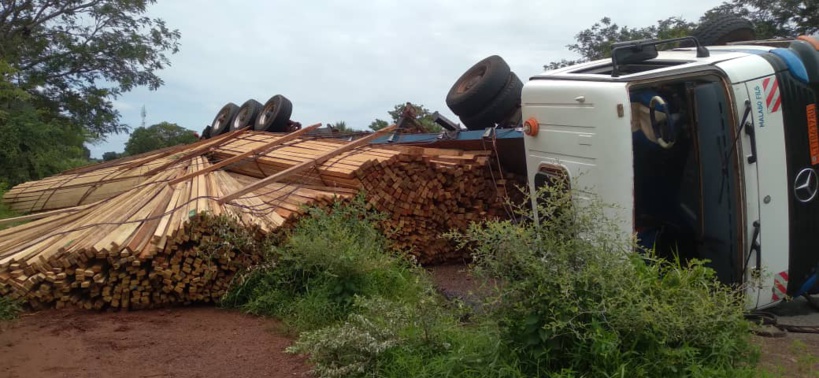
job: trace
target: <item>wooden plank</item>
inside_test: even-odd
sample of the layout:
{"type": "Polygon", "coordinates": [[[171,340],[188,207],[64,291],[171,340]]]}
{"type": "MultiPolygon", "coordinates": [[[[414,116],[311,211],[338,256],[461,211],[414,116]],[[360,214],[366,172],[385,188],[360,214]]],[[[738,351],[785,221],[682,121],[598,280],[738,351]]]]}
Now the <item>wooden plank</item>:
{"type": "Polygon", "coordinates": [[[71,213],[82,210],[95,204],[89,204],[85,205],[79,206],[34,214],[23,216],[16,217],[12,218],[8,218],[0,220],[0,225],[9,224],[7,223],[24,222],[49,217],[49,216],[62,214],[71,213]]]}
{"type": "Polygon", "coordinates": [[[367,136],[345,145],[343,145],[312,160],[292,167],[266,178],[262,179],[255,183],[246,186],[223,197],[218,200],[218,204],[223,204],[239,197],[253,190],[264,186],[272,182],[282,179],[299,172],[304,171],[333,157],[340,154],[367,144],[372,140],[394,130],[397,125],[393,125],[387,127],[367,136]]]}
{"type": "Polygon", "coordinates": [[[281,137],[260,147],[247,151],[243,153],[224,160],[207,168],[189,174],[169,182],[169,185],[173,185],[199,175],[216,170],[241,160],[251,155],[259,153],[263,154],[268,152],[271,149],[282,144],[300,137],[303,134],[319,127],[322,124],[318,123],[307,127],[281,137]]]}
{"type": "Polygon", "coordinates": [[[202,155],[208,152],[213,148],[224,143],[234,139],[240,136],[250,128],[242,128],[244,129],[237,130],[221,136],[225,139],[218,139],[216,143],[203,145],[190,151],[184,155],[178,158],[151,170],[145,173],[145,175],[152,175],[162,171],[176,164],[202,155]]]}

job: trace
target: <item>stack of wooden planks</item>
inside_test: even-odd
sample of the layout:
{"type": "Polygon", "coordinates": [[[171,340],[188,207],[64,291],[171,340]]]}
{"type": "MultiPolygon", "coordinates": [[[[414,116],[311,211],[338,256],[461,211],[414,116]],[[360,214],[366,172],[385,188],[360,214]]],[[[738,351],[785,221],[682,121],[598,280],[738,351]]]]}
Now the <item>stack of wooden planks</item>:
{"type": "Polygon", "coordinates": [[[452,230],[464,230],[473,222],[491,218],[507,218],[506,197],[501,195],[512,182],[496,170],[492,170],[490,153],[486,151],[468,153],[455,150],[441,150],[418,148],[402,148],[403,153],[390,160],[366,163],[356,173],[371,206],[389,216],[383,227],[388,230],[395,246],[410,253],[422,264],[428,265],[466,259],[466,251],[457,249],[453,243],[441,235],[452,230]]]}
{"type": "MultiPolygon", "coordinates": [[[[197,157],[184,164],[178,164],[148,179],[139,186],[108,200],[103,200],[75,212],[55,215],[0,232],[0,294],[27,300],[34,308],[73,305],[89,309],[116,308],[142,308],[178,303],[211,302],[221,297],[236,272],[258,262],[261,251],[253,251],[252,242],[282,225],[286,218],[275,211],[277,207],[264,202],[261,196],[251,193],[227,204],[218,204],[217,199],[244,186],[228,172],[217,170],[189,178],[172,186],[167,181],[203,170],[210,165],[204,157],[197,157]],[[246,228],[245,244],[222,238],[238,234],[240,230],[224,230],[230,225],[221,214],[239,220],[246,228]]],[[[334,193],[313,190],[313,197],[285,199],[284,195],[278,200],[296,205],[334,198],[334,193]]],[[[287,185],[278,189],[289,192],[298,192],[300,188],[287,185]]]]}
{"type": "Polygon", "coordinates": [[[377,148],[362,141],[352,142],[303,138],[293,134],[287,135],[238,131],[214,139],[93,169],[87,168],[14,188],[3,200],[12,205],[30,206],[33,200],[21,194],[52,193],[35,207],[41,210],[75,206],[28,223],[0,232],[0,295],[23,299],[34,307],[135,308],[218,301],[237,272],[259,262],[262,253],[260,241],[267,234],[286,231],[305,213],[305,205],[328,205],[363,192],[370,207],[386,213],[389,218],[380,227],[389,231],[395,246],[414,255],[422,264],[434,264],[468,257],[440,235],[451,230],[463,230],[470,222],[505,214],[503,194],[512,181],[494,168],[492,153],[485,151],[470,152],[413,147],[377,148]],[[128,186],[107,190],[99,190],[117,177],[129,177],[128,186]],[[227,218],[237,219],[242,229],[233,229],[227,218]],[[66,186],[66,178],[83,181],[66,186]]]}
{"type": "Polygon", "coordinates": [[[14,187],[3,195],[3,200],[12,210],[22,213],[32,213],[78,206],[92,203],[118,195],[142,183],[150,177],[172,165],[187,152],[198,151],[206,152],[243,134],[243,132],[236,132],[211,139],[198,142],[188,145],[171,147],[109,162],[73,169],[45,179],[23,183],[14,187]]]}

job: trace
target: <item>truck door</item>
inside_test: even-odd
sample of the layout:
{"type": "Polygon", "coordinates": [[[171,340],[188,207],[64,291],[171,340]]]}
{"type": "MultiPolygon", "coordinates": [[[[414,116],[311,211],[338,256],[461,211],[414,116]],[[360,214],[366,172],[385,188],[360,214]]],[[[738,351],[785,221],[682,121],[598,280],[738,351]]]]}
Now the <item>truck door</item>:
{"type": "Polygon", "coordinates": [[[741,272],[747,285],[748,308],[765,308],[777,303],[786,296],[788,282],[789,250],[788,175],[786,164],[786,152],[781,97],[773,69],[770,64],[760,57],[756,56],[724,64],[722,68],[732,77],[736,118],[740,123],[746,111],[750,113],[739,138],[741,151],[738,163],[743,172],[746,211],[745,228],[746,248],[742,255],[741,272]]]}
{"type": "Polygon", "coordinates": [[[575,202],[582,206],[595,193],[604,203],[617,205],[613,208],[607,207],[608,216],[617,218],[624,235],[631,235],[633,231],[633,179],[631,137],[631,113],[628,90],[625,83],[551,80],[531,80],[523,87],[522,104],[523,119],[537,124],[537,135],[524,135],[527,160],[528,181],[532,191],[537,190],[536,184],[551,182],[557,172],[567,175],[571,182],[575,202]]]}

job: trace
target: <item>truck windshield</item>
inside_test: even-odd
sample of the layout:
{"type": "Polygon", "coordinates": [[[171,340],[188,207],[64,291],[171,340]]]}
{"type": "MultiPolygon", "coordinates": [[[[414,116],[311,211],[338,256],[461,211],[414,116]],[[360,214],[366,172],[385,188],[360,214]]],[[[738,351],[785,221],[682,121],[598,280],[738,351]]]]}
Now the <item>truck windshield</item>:
{"type": "Polygon", "coordinates": [[[634,169],[634,194],[635,223],[642,246],[654,249],[659,256],[687,260],[693,258],[708,259],[722,282],[731,283],[736,281],[737,200],[737,173],[734,162],[723,169],[724,157],[731,153],[735,129],[731,123],[731,104],[721,82],[715,80],[697,79],[656,84],[631,90],[633,120],[632,125],[634,169]]]}

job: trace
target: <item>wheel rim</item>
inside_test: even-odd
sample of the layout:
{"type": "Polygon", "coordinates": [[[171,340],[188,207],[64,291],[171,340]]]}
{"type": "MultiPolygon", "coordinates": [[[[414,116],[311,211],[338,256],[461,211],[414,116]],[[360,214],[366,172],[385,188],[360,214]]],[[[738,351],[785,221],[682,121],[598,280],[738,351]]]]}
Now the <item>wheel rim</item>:
{"type": "Polygon", "coordinates": [[[223,124],[224,124],[226,116],[227,116],[227,110],[224,110],[218,114],[216,119],[211,126],[213,127],[211,128],[215,130],[221,127],[219,126],[223,124]]]}
{"type": "Polygon", "coordinates": [[[486,68],[484,67],[479,68],[476,72],[468,77],[466,81],[465,79],[457,88],[457,93],[464,93],[468,91],[477,83],[482,79],[486,72],[486,68]]]}
{"type": "Polygon", "coordinates": [[[237,129],[243,126],[246,117],[248,113],[248,109],[247,108],[240,110],[240,111],[235,118],[233,125],[234,128],[237,129]]]}
{"type": "Polygon", "coordinates": [[[276,109],[276,105],[274,104],[270,104],[266,106],[265,107],[260,118],[260,122],[263,124],[267,122],[270,117],[272,117],[272,115],[276,109]]]}

